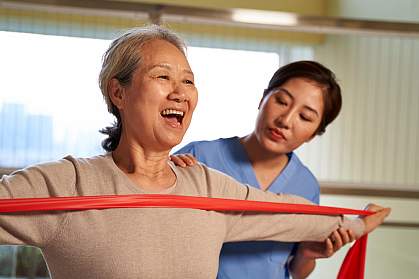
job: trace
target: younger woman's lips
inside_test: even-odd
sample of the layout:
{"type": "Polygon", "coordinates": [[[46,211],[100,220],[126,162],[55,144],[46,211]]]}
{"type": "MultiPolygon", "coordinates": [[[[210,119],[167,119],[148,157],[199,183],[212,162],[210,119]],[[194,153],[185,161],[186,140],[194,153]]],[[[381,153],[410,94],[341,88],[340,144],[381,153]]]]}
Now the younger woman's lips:
{"type": "Polygon", "coordinates": [[[286,139],[282,132],[278,130],[270,128],[269,130],[269,134],[271,139],[278,142],[281,141],[286,141],[286,139]]]}

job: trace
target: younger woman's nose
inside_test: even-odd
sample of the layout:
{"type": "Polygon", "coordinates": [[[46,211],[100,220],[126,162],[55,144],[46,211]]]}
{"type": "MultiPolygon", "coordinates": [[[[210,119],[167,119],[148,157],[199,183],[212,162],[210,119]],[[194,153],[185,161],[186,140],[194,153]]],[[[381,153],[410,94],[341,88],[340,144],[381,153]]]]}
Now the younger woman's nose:
{"type": "Polygon", "coordinates": [[[283,113],[276,119],[275,123],[278,127],[288,129],[292,126],[293,117],[293,113],[292,111],[288,111],[283,113]]]}

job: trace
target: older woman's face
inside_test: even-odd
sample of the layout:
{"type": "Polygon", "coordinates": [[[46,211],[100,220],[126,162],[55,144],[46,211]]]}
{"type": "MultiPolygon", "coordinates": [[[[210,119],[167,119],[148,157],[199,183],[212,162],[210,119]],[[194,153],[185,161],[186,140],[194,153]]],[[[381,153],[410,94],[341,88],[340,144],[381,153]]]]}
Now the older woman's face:
{"type": "Polygon", "coordinates": [[[311,140],[320,124],[323,113],[324,107],[322,90],[314,82],[301,78],[294,78],[289,80],[281,86],[271,91],[261,102],[255,130],[255,133],[259,143],[266,149],[272,152],[280,154],[288,153],[296,149],[302,144],[311,140]]]}
{"type": "Polygon", "coordinates": [[[194,82],[194,75],[184,54],[172,44],[163,40],[154,40],[145,44],[141,49],[142,59],[138,68],[134,73],[132,81],[130,85],[122,89],[123,97],[122,104],[119,108],[123,123],[123,136],[126,136],[130,144],[138,144],[144,148],[156,151],[166,151],[180,143],[190,123],[192,115],[197,103],[197,92],[194,82]]]}

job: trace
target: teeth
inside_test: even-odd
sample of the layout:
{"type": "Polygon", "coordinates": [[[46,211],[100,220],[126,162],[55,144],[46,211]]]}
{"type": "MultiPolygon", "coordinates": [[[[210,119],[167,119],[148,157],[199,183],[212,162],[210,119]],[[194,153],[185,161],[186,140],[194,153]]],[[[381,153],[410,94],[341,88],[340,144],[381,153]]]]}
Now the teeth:
{"type": "Polygon", "coordinates": [[[174,115],[172,114],[183,116],[184,114],[184,112],[172,109],[167,109],[163,110],[161,114],[164,115],[174,115]]]}

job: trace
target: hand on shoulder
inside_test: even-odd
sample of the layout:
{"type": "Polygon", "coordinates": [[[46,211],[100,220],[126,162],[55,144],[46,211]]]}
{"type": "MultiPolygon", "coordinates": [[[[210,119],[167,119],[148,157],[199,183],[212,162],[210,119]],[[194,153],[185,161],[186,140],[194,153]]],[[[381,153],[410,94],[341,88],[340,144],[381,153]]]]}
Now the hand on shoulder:
{"type": "Polygon", "coordinates": [[[183,167],[192,166],[198,163],[197,159],[191,154],[173,154],[175,155],[170,155],[170,159],[176,166],[183,167]]]}

